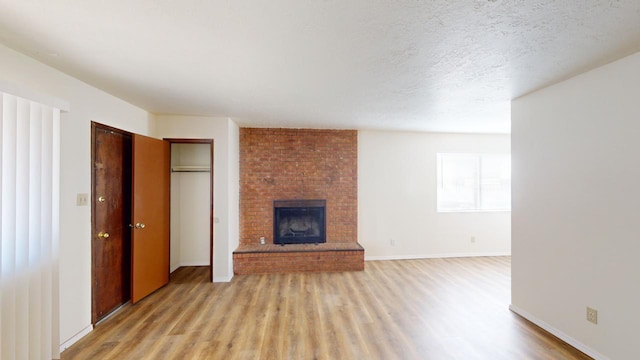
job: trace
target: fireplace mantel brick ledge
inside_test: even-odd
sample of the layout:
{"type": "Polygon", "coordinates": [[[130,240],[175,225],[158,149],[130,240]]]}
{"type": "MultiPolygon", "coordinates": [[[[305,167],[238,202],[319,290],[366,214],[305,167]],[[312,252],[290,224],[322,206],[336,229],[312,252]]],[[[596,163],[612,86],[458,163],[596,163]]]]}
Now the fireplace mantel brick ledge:
{"type": "Polygon", "coordinates": [[[235,250],[233,254],[234,275],[279,273],[364,271],[364,249],[359,243],[346,243],[296,244],[278,245],[274,244],[258,245],[244,245],[235,250]]]}

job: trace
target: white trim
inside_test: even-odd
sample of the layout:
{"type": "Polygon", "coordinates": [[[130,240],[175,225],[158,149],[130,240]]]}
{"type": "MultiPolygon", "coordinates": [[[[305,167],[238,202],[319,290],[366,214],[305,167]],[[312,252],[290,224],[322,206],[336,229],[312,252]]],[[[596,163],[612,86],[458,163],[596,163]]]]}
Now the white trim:
{"type": "Polygon", "coordinates": [[[208,265],[210,264],[201,262],[194,261],[192,262],[188,262],[180,263],[171,267],[170,268],[170,273],[172,273],[178,269],[178,268],[188,266],[210,266],[208,265]]]}
{"type": "Polygon", "coordinates": [[[508,307],[511,311],[528,320],[575,348],[589,356],[597,360],[610,360],[607,357],[590,348],[584,344],[534,316],[512,304],[508,307]]]}
{"type": "Polygon", "coordinates": [[[510,213],[513,211],[510,209],[454,209],[450,210],[436,209],[436,212],[441,214],[454,213],[487,213],[506,212],[510,213]]]}
{"type": "Polygon", "coordinates": [[[186,262],[181,262],[179,266],[181,267],[186,266],[209,266],[209,265],[208,261],[204,262],[200,261],[190,261],[186,262]]]}
{"type": "Polygon", "coordinates": [[[396,255],[374,256],[365,256],[365,261],[386,260],[404,260],[421,259],[444,258],[471,257],[483,257],[506,256],[511,256],[511,252],[490,252],[488,253],[456,253],[436,254],[414,255],[396,255]]]}
{"type": "Polygon", "coordinates": [[[69,339],[61,344],[60,345],[60,352],[62,352],[71,346],[85,336],[90,333],[93,329],[93,325],[89,325],[83,329],[79,332],[74,335],[69,339]]]}
{"type": "Polygon", "coordinates": [[[214,275],[213,281],[214,283],[221,282],[230,282],[232,280],[233,276],[232,274],[231,276],[221,277],[215,277],[214,275]]]}
{"type": "Polygon", "coordinates": [[[0,92],[3,92],[29,100],[33,101],[55,108],[59,109],[64,112],[70,112],[70,107],[69,103],[65,101],[49,95],[39,93],[15,84],[0,79],[0,92]]]}

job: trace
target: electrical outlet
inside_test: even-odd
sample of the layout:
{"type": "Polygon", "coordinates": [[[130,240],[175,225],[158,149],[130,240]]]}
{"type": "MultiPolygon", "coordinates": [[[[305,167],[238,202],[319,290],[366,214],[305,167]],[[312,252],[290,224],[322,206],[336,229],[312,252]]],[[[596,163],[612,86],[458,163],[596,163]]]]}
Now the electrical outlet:
{"type": "Polygon", "coordinates": [[[588,321],[594,324],[597,324],[598,314],[597,315],[597,310],[589,307],[587,307],[586,316],[587,321],[588,321]]]}
{"type": "Polygon", "coordinates": [[[394,239],[390,239],[390,244],[391,246],[395,246],[395,240],[394,239]]]}
{"type": "Polygon", "coordinates": [[[476,238],[475,236],[471,236],[470,241],[471,243],[475,243],[476,242],[476,238]]]}
{"type": "Polygon", "coordinates": [[[88,194],[84,193],[79,193],[77,194],[76,205],[79,206],[87,206],[88,204],[88,194]]]}

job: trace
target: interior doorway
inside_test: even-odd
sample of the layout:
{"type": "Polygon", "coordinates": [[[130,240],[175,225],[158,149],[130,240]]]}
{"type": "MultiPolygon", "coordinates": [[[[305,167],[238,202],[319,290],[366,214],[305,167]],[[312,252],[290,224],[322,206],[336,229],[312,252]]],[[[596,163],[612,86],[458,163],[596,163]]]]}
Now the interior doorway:
{"type": "Polygon", "coordinates": [[[208,266],[209,282],[213,282],[214,209],[214,194],[213,190],[214,182],[213,166],[214,158],[214,139],[164,139],[171,144],[171,253],[170,264],[172,271],[182,266],[208,266]]]}
{"type": "Polygon", "coordinates": [[[92,262],[92,321],[95,323],[130,300],[131,260],[131,232],[128,226],[131,216],[131,177],[132,137],[130,133],[100,124],[92,123],[92,262]]]}

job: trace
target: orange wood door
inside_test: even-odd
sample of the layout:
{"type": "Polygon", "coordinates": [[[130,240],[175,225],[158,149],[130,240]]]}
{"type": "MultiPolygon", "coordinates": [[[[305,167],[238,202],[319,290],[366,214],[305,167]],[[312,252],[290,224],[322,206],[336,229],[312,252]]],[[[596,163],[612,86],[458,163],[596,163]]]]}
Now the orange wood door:
{"type": "Polygon", "coordinates": [[[169,198],[170,190],[169,186],[170,172],[170,143],[141,135],[133,134],[132,189],[132,223],[131,274],[131,302],[135,303],[169,282],[169,258],[170,240],[169,229],[170,203],[169,198]]]}

